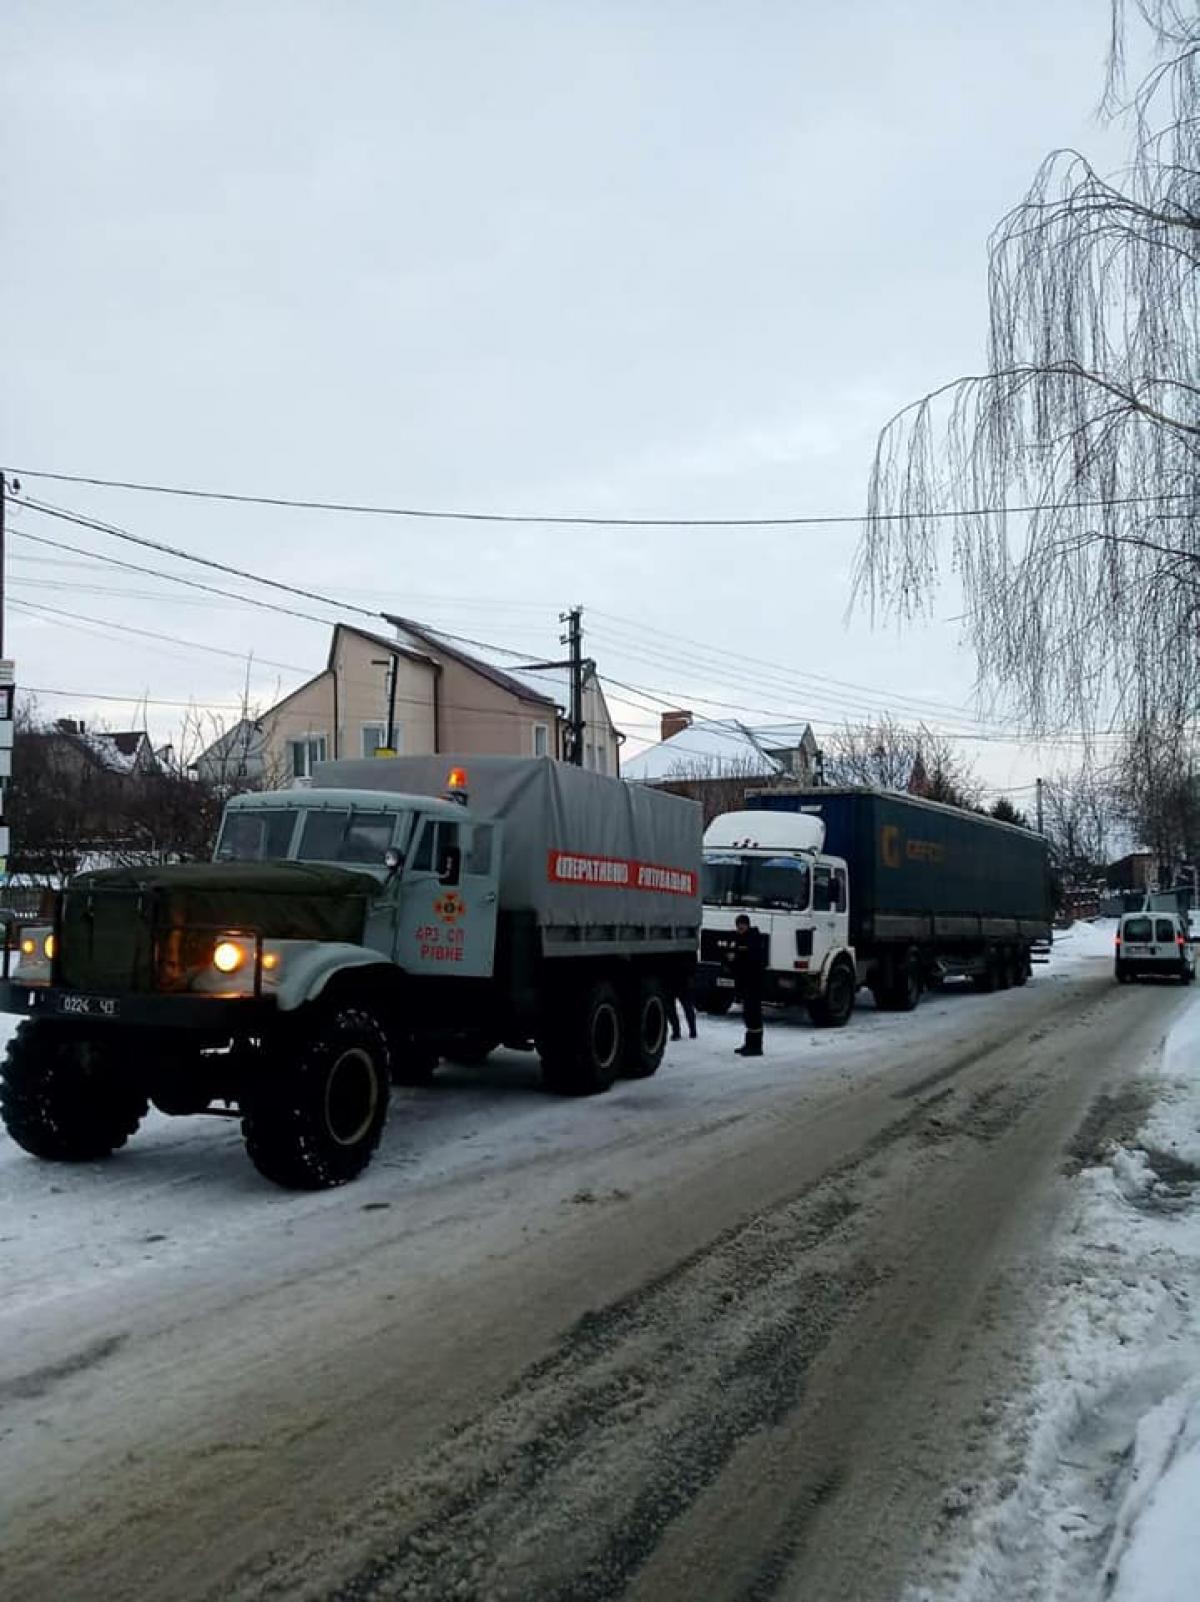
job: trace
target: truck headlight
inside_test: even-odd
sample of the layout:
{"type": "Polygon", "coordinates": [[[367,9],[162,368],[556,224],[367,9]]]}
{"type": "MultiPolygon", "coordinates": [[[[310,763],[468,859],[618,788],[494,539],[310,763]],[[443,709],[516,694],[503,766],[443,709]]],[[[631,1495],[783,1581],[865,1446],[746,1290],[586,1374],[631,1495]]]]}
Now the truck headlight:
{"type": "Polygon", "coordinates": [[[233,975],[247,962],[247,954],[243,945],[233,939],[222,939],[215,947],[212,959],[213,966],[223,975],[233,975]]]}

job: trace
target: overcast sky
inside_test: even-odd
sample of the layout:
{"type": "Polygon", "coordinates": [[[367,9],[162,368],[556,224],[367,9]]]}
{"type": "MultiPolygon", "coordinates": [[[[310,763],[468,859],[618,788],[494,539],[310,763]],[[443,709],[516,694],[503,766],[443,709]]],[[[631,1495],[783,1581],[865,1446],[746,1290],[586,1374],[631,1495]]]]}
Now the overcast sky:
{"type": "MultiPolygon", "coordinates": [[[[860,512],[875,432],[897,406],[983,359],[986,235],[1054,145],[1117,149],[1095,122],[1107,29],[1106,0],[907,0],[527,3],[119,4],[8,1],[2,58],[5,352],[0,457],[10,466],[293,496],[490,510],[710,517],[860,512]]],[[[581,601],[600,671],[657,696],[759,723],[944,705],[953,727],[978,731],[971,656],[959,644],[952,587],[927,626],[901,634],[846,617],[857,530],[615,531],[415,523],[184,502],[24,480],[28,492],[179,546],[544,657],[558,652],[558,611],[581,601]]],[[[33,533],[205,578],[206,574],[24,511],[10,513],[8,655],[51,712],[128,724],[131,707],[83,693],[236,704],[253,648],[252,693],[262,705],[323,665],[328,630],[64,555],[19,537],[33,533]]],[[[982,740],[967,746],[989,785],[1020,786],[1062,757],[982,740]]],[[[649,737],[656,711],[614,707],[633,740],[649,737]]],[[[167,738],[182,710],[156,704],[150,726],[167,738]]]]}

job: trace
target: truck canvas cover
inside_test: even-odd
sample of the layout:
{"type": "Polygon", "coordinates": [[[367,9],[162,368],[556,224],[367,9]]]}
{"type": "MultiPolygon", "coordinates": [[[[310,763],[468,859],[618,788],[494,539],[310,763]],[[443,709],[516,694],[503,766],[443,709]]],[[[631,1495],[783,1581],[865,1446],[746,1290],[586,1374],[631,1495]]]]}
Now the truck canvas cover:
{"type": "Polygon", "coordinates": [[[60,981],[72,989],[101,991],[162,988],[163,940],[186,934],[198,953],[222,931],[256,931],[275,938],[360,942],[368,905],[379,884],[369,876],[338,868],[288,863],[199,863],[104,870],[77,876],[62,895],[59,970],[60,981]]]}
{"type": "Polygon", "coordinates": [[[846,859],[851,874],[850,906],[852,939],[918,932],[918,921],[928,925],[933,933],[947,935],[996,924],[1032,937],[1048,934],[1051,915],[1046,841],[1031,831],[952,806],[891,792],[830,788],[758,792],[746,798],[746,809],[809,812],[821,818],[826,828],[825,852],[846,859]]]}
{"type": "Polygon", "coordinates": [[[342,761],[318,766],[313,787],[344,787],[443,797],[452,767],[466,773],[470,813],[477,822],[496,821],[503,823],[503,863],[499,889],[501,911],[532,914],[543,929],[586,938],[640,937],[667,940],[681,949],[695,949],[700,921],[701,810],[695,803],[544,758],[442,755],[342,761]]]}

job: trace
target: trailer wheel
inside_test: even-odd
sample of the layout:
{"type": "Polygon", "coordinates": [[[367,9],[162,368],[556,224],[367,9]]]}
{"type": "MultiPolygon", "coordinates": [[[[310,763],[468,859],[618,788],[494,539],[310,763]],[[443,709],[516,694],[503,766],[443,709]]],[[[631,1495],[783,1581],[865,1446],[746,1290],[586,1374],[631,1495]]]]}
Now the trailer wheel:
{"type": "Polygon", "coordinates": [[[1031,966],[1028,950],[1022,947],[1017,949],[1013,977],[1013,984],[1018,987],[1024,987],[1031,976],[1031,966]]]}
{"type": "Polygon", "coordinates": [[[97,1037],[76,1026],[40,1019],[23,1021],[8,1046],[0,1076],[0,1115],[11,1138],[30,1154],[44,1160],[76,1162],[106,1158],[126,1143],[148,1111],[148,1097],[125,1068],[120,1037],[113,1035],[97,1037]]]}
{"type": "Polygon", "coordinates": [[[625,1033],[625,1045],[622,1070],[623,1076],[632,1079],[648,1078],[656,1072],[663,1058],[668,1032],[668,1006],[665,988],[658,978],[642,978],[627,1013],[625,1033]]]}
{"type": "Polygon", "coordinates": [[[620,1000],[614,985],[601,979],[582,991],[564,996],[549,1022],[546,1035],[540,1045],[544,1087],[552,1093],[579,1098],[610,1090],[621,1064],[623,1035],[620,1000]]]}
{"type": "Polygon", "coordinates": [[[991,993],[999,989],[998,956],[994,951],[988,950],[984,960],[984,968],[972,975],[972,982],[976,990],[982,993],[991,993]]]}
{"type": "Polygon", "coordinates": [[[348,1000],[308,1014],[272,1046],[243,1108],[243,1134],[249,1158],[264,1177],[285,1188],[313,1190],[333,1187],[353,1179],[366,1168],[380,1140],[388,1108],[390,1057],[387,1033],[372,1013],[348,1000]]]}
{"type": "Polygon", "coordinates": [[[831,966],[825,992],[807,1004],[810,1020],[819,1027],[838,1028],[848,1023],[855,1003],[856,977],[847,961],[837,961],[831,966]]]}
{"type": "Polygon", "coordinates": [[[1012,953],[1008,948],[1004,948],[997,955],[996,963],[997,979],[997,989],[1006,990],[1011,987],[1014,981],[1014,961],[1012,953]]]}

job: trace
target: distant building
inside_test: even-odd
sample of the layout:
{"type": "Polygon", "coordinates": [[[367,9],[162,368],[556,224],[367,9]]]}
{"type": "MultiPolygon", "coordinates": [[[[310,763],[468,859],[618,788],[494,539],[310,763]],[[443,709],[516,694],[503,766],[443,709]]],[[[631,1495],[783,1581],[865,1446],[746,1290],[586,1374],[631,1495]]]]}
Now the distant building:
{"type": "MultiPolygon", "coordinates": [[[[392,748],[400,754],[447,752],[563,757],[570,697],[566,663],[524,664],[482,647],[467,649],[426,626],[401,617],[387,617],[394,634],[375,633],[350,624],[335,625],[325,667],[256,719],[243,719],[213,742],[193,765],[198,775],[227,788],[277,787],[308,780],[319,762],[345,757],[369,757],[387,746],[390,703],[392,748]]],[[[599,681],[592,671],[584,684],[584,766],[599,772],[618,773],[621,735],[614,726],[599,681]]]]}
{"type": "Polygon", "coordinates": [[[660,719],[660,741],[623,762],[623,775],[628,781],[655,786],[702,802],[706,822],[723,811],[738,809],[747,791],[769,787],[775,783],[812,784],[821,782],[820,752],[810,724],[802,723],[752,728],[736,720],[695,719],[691,712],[682,709],[665,712],[660,719]]]}

